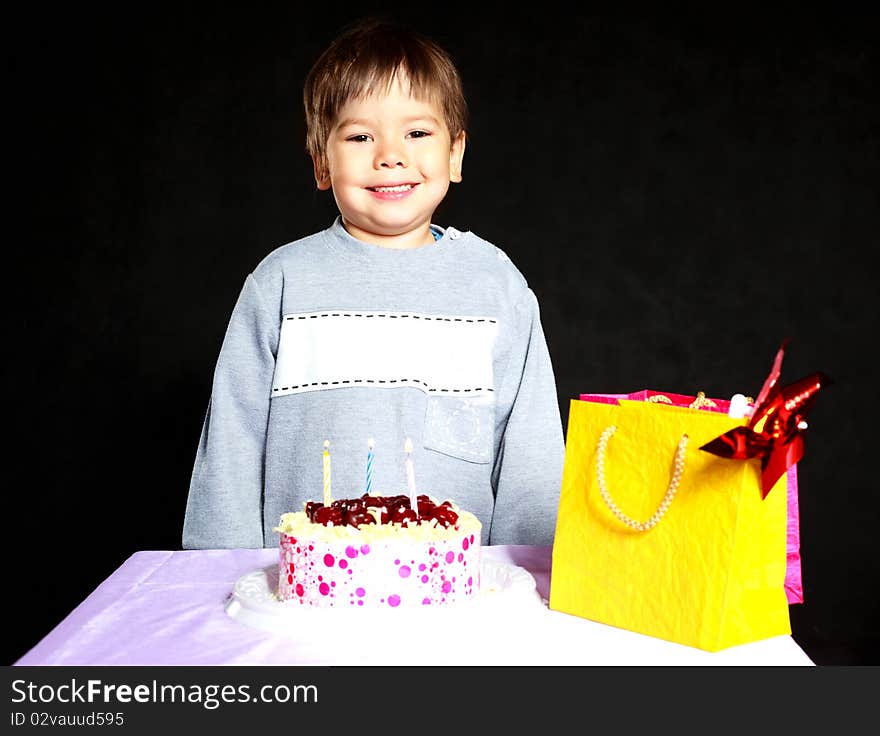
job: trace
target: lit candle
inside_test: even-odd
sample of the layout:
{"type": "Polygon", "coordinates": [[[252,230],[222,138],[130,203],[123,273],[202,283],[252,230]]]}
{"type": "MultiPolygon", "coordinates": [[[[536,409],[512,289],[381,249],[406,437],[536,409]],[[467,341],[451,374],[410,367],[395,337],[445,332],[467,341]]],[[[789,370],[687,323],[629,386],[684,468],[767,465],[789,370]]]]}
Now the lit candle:
{"type": "Polygon", "coordinates": [[[331,487],[331,471],[329,447],[329,440],[324,440],[323,463],[323,480],[324,506],[328,507],[332,504],[331,487]]]}
{"type": "Polygon", "coordinates": [[[411,507],[418,517],[418,505],[415,481],[413,465],[411,455],[413,447],[411,441],[408,437],[405,442],[405,465],[407,481],[409,492],[411,507]]]}
{"type": "Polygon", "coordinates": [[[373,475],[373,450],[375,442],[373,438],[369,438],[368,443],[368,448],[366,472],[366,494],[371,495],[372,491],[373,475]]]}

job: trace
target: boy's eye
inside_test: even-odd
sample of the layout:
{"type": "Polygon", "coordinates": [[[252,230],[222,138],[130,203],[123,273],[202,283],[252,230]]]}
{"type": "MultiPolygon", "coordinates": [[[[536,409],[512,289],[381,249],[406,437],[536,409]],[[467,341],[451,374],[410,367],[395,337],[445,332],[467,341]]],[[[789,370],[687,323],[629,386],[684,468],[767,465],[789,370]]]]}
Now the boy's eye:
{"type": "Polygon", "coordinates": [[[430,136],[431,134],[430,132],[422,130],[415,130],[408,135],[413,138],[420,138],[430,136]]]}
{"type": "Polygon", "coordinates": [[[358,142],[366,142],[369,140],[369,136],[366,134],[357,134],[346,138],[347,141],[358,142]]]}

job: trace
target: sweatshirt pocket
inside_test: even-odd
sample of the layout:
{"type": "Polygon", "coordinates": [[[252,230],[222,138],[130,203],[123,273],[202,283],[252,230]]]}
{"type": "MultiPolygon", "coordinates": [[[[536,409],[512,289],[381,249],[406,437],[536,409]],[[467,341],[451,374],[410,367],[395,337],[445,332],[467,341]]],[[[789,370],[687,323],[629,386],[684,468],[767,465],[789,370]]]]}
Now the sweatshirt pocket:
{"type": "Polygon", "coordinates": [[[495,404],[493,396],[478,396],[470,398],[463,398],[444,396],[429,396],[427,402],[423,440],[424,448],[474,463],[487,463],[491,461],[495,404]]]}

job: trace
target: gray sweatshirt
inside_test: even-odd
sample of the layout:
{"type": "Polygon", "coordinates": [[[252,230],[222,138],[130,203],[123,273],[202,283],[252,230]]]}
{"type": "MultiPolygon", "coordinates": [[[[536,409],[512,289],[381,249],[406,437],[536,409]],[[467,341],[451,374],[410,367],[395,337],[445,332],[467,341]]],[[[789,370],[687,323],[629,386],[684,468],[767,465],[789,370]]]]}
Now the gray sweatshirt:
{"type": "Polygon", "coordinates": [[[302,510],[306,500],[323,501],[323,441],[330,440],[330,493],[333,499],[358,497],[365,492],[368,440],[374,439],[371,492],[380,495],[409,494],[404,447],[410,438],[416,493],[452,500],[481,519],[483,544],[552,544],[564,457],[564,443],[553,372],[535,298],[522,275],[500,249],[471,233],[448,228],[434,244],[410,250],[380,248],[352,238],[337,219],[330,228],[273,250],[247,277],[231,317],[214,371],[212,391],[194,463],[183,529],[183,548],[252,548],[277,546],[278,534],[273,531],[283,513],[302,510]]]}

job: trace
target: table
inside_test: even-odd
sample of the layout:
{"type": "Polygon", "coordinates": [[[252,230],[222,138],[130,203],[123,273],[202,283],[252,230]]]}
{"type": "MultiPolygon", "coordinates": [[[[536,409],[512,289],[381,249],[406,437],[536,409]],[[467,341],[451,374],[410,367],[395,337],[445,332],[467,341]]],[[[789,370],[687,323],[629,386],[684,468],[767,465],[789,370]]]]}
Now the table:
{"type": "Polygon", "coordinates": [[[72,612],[13,665],[581,665],[623,666],[642,665],[745,665],[810,666],[814,664],[790,636],[780,636],[711,653],[612,627],[548,609],[552,547],[491,546],[483,548],[484,559],[525,568],[537,581],[534,596],[503,601],[500,594],[492,605],[470,604],[467,615],[457,615],[450,609],[436,609],[428,618],[420,611],[383,611],[380,625],[374,617],[355,630],[331,612],[283,634],[249,626],[227,614],[226,605],[236,580],[245,574],[277,564],[277,549],[142,551],[133,554],[72,612]]]}

